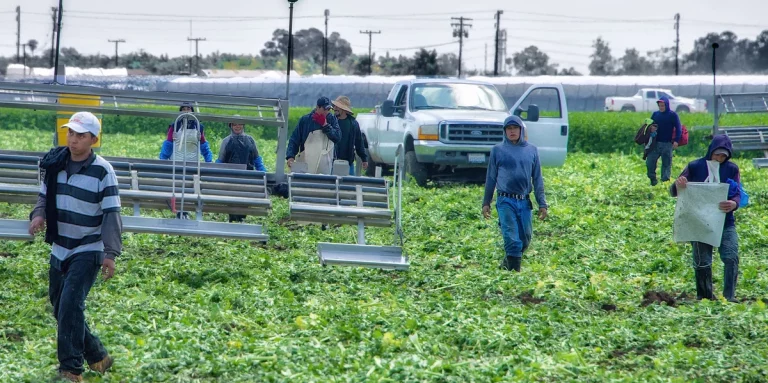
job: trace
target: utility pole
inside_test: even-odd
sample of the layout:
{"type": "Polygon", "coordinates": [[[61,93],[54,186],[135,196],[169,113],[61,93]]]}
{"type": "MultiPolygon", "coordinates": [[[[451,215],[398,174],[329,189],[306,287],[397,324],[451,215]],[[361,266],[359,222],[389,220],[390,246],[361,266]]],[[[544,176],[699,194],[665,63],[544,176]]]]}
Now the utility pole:
{"type": "Polygon", "coordinates": [[[118,65],[118,47],[119,43],[122,43],[127,42],[123,39],[111,40],[108,39],[108,42],[115,43],[115,66],[117,69],[118,65]]]}
{"type": "Polygon", "coordinates": [[[369,67],[368,74],[371,75],[372,73],[372,35],[375,34],[381,34],[381,31],[373,31],[368,30],[364,31],[360,31],[361,34],[368,34],[369,36],[369,67]]]}
{"type": "Polygon", "coordinates": [[[29,45],[25,43],[23,44],[19,44],[22,46],[23,58],[23,68],[24,77],[26,77],[26,47],[29,45]]]}
{"type": "Polygon", "coordinates": [[[494,76],[498,76],[499,69],[500,65],[499,45],[500,29],[500,17],[503,12],[501,9],[496,12],[496,21],[495,28],[496,26],[495,43],[494,69],[494,76]]]}
{"type": "Polygon", "coordinates": [[[678,13],[676,14],[675,15],[675,23],[674,27],[676,31],[675,52],[675,75],[677,76],[679,73],[679,30],[680,14],[678,13]]]}
{"type": "Polygon", "coordinates": [[[19,63],[21,58],[20,55],[20,45],[21,47],[20,41],[21,19],[21,17],[20,6],[17,6],[15,10],[16,10],[17,32],[17,40],[16,45],[17,49],[16,62],[19,63]]]}
{"type": "Polygon", "coordinates": [[[471,18],[467,18],[462,16],[463,17],[452,17],[451,20],[457,20],[460,22],[450,24],[454,27],[458,27],[458,29],[454,29],[453,33],[453,37],[459,37],[460,49],[459,48],[458,71],[458,77],[461,78],[462,68],[462,60],[463,42],[463,38],[468,37],[468,31],[464,28],[469,28],[473,26],[464,22],[467,21],[471,21],[471,18]]]}
{"type": "Polygon", "coordinates": [[[487,57],[488,59],[487,53],[487,43],[485,43],[484,60],[485,61],[484,66],[484,71],[483,75],[487,75],[488,70],[488,66],[487,65],[488,62],[487,57]]]}
{"type": "MultiPolygon", "coordinates": [[[[59,83],[59,66],[60,44],[61,30],[62,26],[63,4],[63,0],[59,0],[58,5],[57,19],[56,28],[56,50],[54,66],[54,83],[59,83]]],[[[66,74],[65,72],[61,79],[62,81],[66,81],[66,74]]]]}
{"type": "Polygon", "coordinates": [[[325,17],[325,34],[323,54],[324,59],[323,60],[323,74],[326,75],[328,74],[328,21],[330,12],[327,8],[324,13],[325,17]]]}
{"type": "Polygon", "coordinates": [[[196,72],[200,70],[199,63],[199,53],[198,46],[200,41],[206,41],[206,38],[188,38],[188,41],[195,41],[195,66],[196,72]]]}
{"type": "Polygon", "coordinates": [[[54,65],[54,57],[55,43],[55,39],[57,31],[57,13],[58,9],[55,7],[51,7],[52,15],[52,20],[53,28],[51,36],[51,45],[50,66],[53,67],[54,65]]]}

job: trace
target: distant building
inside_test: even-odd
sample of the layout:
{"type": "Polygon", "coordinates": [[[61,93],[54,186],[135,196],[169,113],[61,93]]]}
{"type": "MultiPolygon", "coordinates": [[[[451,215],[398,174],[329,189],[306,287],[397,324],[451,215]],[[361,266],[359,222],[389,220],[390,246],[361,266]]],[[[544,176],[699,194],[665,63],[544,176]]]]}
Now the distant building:
{"type": "MultiPolygon", "coordinates": [[[[66,67],[65,72],[67,76],[78,77],[126,77],[129,75],[127,68],[111,68],[107,69],[101,68],[90,68],[66,67]]],[[[20,64],[9,64],[6,70],[6,79],[9,80],[19,79],[27,77],[53,77],[54,73],[53,68],[28,67],[20,64]]]]}
{"type": "MultiPolygon", "coordinates": [[[[273,79],[285,78],[285,71],[273,70],[239,70],[217,69],[204,69],[200,71],[204,74],[200,77],[215,78],[250,78],[273,79]]],[[[299,74],[295,71],[291,71],[291,76],[299,77],[299,74]]]]}

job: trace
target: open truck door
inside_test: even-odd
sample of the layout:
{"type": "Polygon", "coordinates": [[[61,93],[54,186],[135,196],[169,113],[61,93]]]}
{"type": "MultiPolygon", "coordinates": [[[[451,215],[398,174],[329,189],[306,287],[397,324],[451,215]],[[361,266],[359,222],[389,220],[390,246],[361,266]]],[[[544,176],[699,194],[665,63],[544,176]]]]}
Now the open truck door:
{"type": "Polygon", "coordinates": [[[569,128],[568,112],[565,95],[561,84],[549,84],[545,85],[534,85],[528,88],[509,112],[522,118],[527,127],[526,134],[528,141],[537,147],[542,166],[563,166],[567,155],[569,128]]]}

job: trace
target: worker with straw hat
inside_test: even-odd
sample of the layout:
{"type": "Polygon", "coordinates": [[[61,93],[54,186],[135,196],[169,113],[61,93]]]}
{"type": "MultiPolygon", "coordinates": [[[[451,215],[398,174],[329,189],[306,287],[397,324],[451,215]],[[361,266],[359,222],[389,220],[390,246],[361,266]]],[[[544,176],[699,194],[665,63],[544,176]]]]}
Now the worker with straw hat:
{"type": "Polygon", "coordinates": [[[355,170],[354,166],[355,158],[355,154],[360,157],[363,169],[367,169],[368,165],[367,155],[364,147],[362,134],[359,124],[354,117],[354,113],[352,110],[350,99],[346,96],[339,96],[332,102],[336,116],[339,122],[339,126],[341,130],[341,139],[336,145],[336,156],[337,160],[344,160],[349,163],[349,175],[355,175],[355,170]]]}

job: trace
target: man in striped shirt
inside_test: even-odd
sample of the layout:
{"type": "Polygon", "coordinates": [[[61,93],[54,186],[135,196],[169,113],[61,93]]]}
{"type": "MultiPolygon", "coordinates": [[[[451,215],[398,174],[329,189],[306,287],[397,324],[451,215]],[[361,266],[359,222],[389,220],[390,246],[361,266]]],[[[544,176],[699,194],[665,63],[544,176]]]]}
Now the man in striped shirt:
{"type": "Polygon", "coordinates": [[[58,325],[57,352],[59,363],[59,377],[75,382],[82,381],[84,358],[88,363],[90,369],[102,373],[111,367],[113,361],[99,339],[91,333],[84,316],[85,300],[101,268],[104,280],[111,279],[115,270],[115,257],[120,254],[122,247],[121,236],[122,228],[117,178],[112,167],[106,160],[92,152],[91,148],[98,140],[101,127],[97,118],[89,112],[78,112],[63,126],[68,128],[68,146],[53,149],[43,157],[40,166],[44,176],[38,201],[30,216],[30,234],[46,230],[46,242],[52,244],[49,274],[49,296],[58,325]]]}

